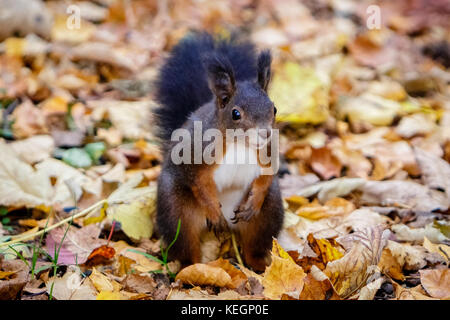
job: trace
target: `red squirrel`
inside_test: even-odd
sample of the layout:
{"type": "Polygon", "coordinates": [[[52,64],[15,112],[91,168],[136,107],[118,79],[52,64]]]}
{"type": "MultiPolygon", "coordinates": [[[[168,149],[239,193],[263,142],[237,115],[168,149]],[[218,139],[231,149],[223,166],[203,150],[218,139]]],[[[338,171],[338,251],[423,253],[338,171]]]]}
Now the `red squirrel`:
{"type": "MultiPolygon", "coordinates": [[[[216,129],[225,136],[228,129],[241,129],[245,132],[250,129],[265,129],[268,133],[265,137],[257,136],[267,146],[271,145],[271,134],[275,121],[276,108],[268,96],[267,90],[271,75],[271,54],[267,50],[258,54],[252,44],[233,36],[228,39],[221,39],[206,33],[193,33],[180,41],[172,50],[170,55],[161,69],[156,82],[156,99],[159,105],[155,113],[158,129],[158,135],[162,142],[164,160],[158,182],[156,225],[164,242],[170,243],[176,235],[178,220],[182,220],[178,239],[170,250],[170,257],[186,264],[201,262],[201,234],[210,231],[219,232],[229,228],[235,233],[242,250],[245,263],[256,271],[264,271],[273,237],[277,236],[282,226],[284,213],[280,191],[276,174],[261,174],[266,165],[261,164],[258,147],[250,135],[243,143],[230,142],[226,138],[212,145],[212,154],[222,161],[211,163],[174,163],[172,156],[178,142],[171,139],[175,129],[184,129],[194,137],[195,122],[200,122],[202,133],[210,129],[216,129]],[[249,159],[254,159],[253,163],[234,163],[223,160],[244,155],[249,159]]],[[[195,152],[193,145],[184,156],[192,160],[195,152]]],[[[200,152],[205,151],[209,141],[201,141],[200,152]]]]}

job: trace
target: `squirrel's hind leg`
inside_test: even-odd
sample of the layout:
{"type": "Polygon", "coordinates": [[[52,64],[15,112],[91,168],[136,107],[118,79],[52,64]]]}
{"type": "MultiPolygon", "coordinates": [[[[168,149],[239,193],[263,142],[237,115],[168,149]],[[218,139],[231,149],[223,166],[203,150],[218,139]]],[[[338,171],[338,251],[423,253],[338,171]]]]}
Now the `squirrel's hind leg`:
{"type": "Polygon", "coordinates": [[[181,221],[179,234],[177,239],[169,251],[169,260],[178,260],[184,265],[201,262],[201,244],[200,237],[205,225],[204,214],[198,214],[199,206],[189,192],[177,189],[177,197],[173,197],[174,191],[168,186],[161,183],[158,189],[158,199],[157,218],[156,220],[158,233],[161,235],[165,246],[169,245],[175,238],[177,230],[178,221],[181,221]]]}

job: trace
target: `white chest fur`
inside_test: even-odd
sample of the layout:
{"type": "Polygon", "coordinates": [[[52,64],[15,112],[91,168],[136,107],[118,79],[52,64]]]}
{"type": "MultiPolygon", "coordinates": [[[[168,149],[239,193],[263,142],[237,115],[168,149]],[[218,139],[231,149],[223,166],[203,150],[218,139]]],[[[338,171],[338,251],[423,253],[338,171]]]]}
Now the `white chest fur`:
{"type": "Polygon", "coordinates": [[[234,217],[234,211],[240,203],[242,199],[246,194],[253,180],[260,175],[261,169],[257,161],[257,154],[255,150],[247,148],[244,144],[233,144],[227,145],[226,153],[222,162],[214,172],[214,178],[218,192],[219,200],[222,205],[222,212],[229,225],[233,226],[230,219],[234,217]]]}

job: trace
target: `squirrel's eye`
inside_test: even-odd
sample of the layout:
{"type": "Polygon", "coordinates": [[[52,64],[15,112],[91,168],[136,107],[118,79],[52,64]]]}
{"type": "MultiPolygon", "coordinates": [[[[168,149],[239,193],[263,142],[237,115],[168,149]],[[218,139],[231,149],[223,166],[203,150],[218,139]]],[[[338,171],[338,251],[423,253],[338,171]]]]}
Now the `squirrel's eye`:
{"type": "Polygon", "coordinates": [[[277,113],[277,109],[278,108],[274,107],[274,115],[278,114],[277,113]]]}
{"type": "Polygon", "coordinates": [[[232,119],[235,120],[239,120],[241,118],[241,114],[240,113],[237,109],[233,109],[232,112],[232,119]]]}

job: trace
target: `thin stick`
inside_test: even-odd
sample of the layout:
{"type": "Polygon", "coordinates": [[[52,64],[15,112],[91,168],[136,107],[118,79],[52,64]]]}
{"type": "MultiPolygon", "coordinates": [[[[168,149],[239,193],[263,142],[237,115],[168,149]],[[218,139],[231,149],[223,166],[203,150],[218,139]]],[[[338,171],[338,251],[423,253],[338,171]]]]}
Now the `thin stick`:
{"type": "Polygon", "coordinates": [[[237,245],[234,232],[231,232],[231,235],[232,243],[238,262],[240,265],[244,265],[238,249],[237,246],[237,245]]]}
{"type": "Polygon", "coordinates": [[[12,244],[24,241],[30,239],[47,232],[60,226],[73,219],[76,219],[85,215],[91,211],[95,209],[104,203],[107,200],[101,200],[88,208],[77,214],[69,217],[49,227],[35,233],[29,234],[24,236],[8,242],[0,243],[0,247],[8,246],[12,244]]]}

